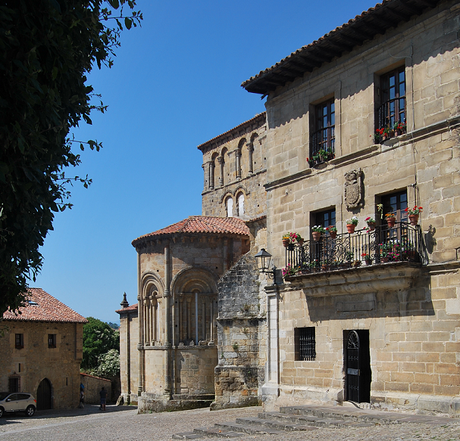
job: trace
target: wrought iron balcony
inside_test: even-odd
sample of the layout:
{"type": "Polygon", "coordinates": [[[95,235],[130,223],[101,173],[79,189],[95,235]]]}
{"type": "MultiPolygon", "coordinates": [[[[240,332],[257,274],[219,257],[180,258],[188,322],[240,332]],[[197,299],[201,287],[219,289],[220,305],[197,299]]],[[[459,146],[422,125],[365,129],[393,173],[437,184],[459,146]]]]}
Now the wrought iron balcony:
{"type": "Polygon", "coordinates": [[[285,256],[286,265],[282,272],[284,277],[321,272],[327,272],[339,270],[356,268],[365,265],[376,265],[399,262],[414,262],[422,265],[428,263],[425,247],[420,226],[413,226],[405,222],[397,222],[393,228],[386,225],[376,226],[374,230],[364,229],[349,233],[339,234],[334,238],[327,234],[322,234],[318,241],[305,241],[302,245],[296,244],[291,244],[286,247],[285,256]]]}

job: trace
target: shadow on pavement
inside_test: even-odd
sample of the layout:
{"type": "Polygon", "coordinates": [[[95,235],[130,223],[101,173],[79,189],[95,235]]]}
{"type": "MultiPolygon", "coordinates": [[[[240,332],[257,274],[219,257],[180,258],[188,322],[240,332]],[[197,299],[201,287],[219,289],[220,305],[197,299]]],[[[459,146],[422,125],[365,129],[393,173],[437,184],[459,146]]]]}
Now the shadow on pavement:
{"type": "Polygon", "coordinates": [[[75,417],[99,413],[99,414],[106,413],[112,413],[130,410],[137,410],[137,406],[126,406],[107,405],[105,412],[101,411],[99,405],[86,404],[84,408],[66,409],[37,410],[33,417],[27,417],[22,413],[5,413],[3,417],[0,420],[0,425],[19,423],[23,419],[43,419],[61,417],[75,417]]]}

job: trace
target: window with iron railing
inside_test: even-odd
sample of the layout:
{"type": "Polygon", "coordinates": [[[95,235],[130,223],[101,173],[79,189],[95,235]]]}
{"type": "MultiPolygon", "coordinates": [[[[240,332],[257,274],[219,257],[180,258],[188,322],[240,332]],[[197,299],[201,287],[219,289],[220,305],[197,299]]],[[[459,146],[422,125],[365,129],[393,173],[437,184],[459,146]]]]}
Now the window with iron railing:
{"type": "Polygon", "coordinates": [[[310,157],[309,161],[310,167],[334,158],[335,156],[335,104],[333,98],[314,107],[314,111],[313,132],[310,141],[310,157]]]}
{"type": "Polygon", "coordinates": [[[298,361],[311,361],[316,359],[315,327],[308,327],[306,328],[295,328],[295,359],[298,361]]]}
{"type": "Polygon", "coordinates": [[[380,96],[379,105],[376,112],[376,141],[381,141],[393,136],[401,134],[406,132],[406,92],[405,69],[403,66],[380,77],[380,96]]]}

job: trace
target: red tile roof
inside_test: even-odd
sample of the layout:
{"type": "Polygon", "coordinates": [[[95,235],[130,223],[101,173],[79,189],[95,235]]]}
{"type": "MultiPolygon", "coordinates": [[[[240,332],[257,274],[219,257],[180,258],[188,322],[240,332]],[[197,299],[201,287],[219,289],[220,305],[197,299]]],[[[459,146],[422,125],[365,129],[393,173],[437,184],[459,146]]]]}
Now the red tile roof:
{"type": "Polygon", "coordinates": [[[249,229],[243,220],[233,217],[221,218],[223,217],[197,216],[190,216],[190,217],[167,227],[140,237],[134,240],[131,244],[135,247],[145,240],[155,238],[161,238],[181,234],[217,235],[228,235],[249,236],[249,229]]]}
{"type": "Polygon", "coordinates": [[[3,312],[3,320],[28,321],[55,322],[82,323],[87,323],[87,319],[77,313],[67,306],[40,288],[31,288],[27,291],[29,295],[28,300],[29,302],[26,306],[19,308],[20,314],[16,315],[10,311],[3,312]]]}
{"type": "Polygon", "coordinates": [[[120,309],[115,311],[115,312],[120,313],[133,311],[137,311],[138,309],[138,303],[131,305],[125,308],[120,309]]]}

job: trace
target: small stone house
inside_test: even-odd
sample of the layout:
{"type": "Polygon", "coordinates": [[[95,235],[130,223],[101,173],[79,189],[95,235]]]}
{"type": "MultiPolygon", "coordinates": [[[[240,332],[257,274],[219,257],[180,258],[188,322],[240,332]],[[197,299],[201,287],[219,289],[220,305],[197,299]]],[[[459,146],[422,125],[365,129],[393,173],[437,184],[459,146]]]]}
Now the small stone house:
{"type": "Polygon", "coordinates": [[[8,311],[3,314],[3,319],[0,323],[0,390],[12,392],[31,392],[37,400],[37,409],[65,409],[77,407],[79,402],[80,373],[83,345],[83,325],[88,321],[77,313],[40,288],[29,288],[27,304],[18,310],[18,314],[8,311]]]}

